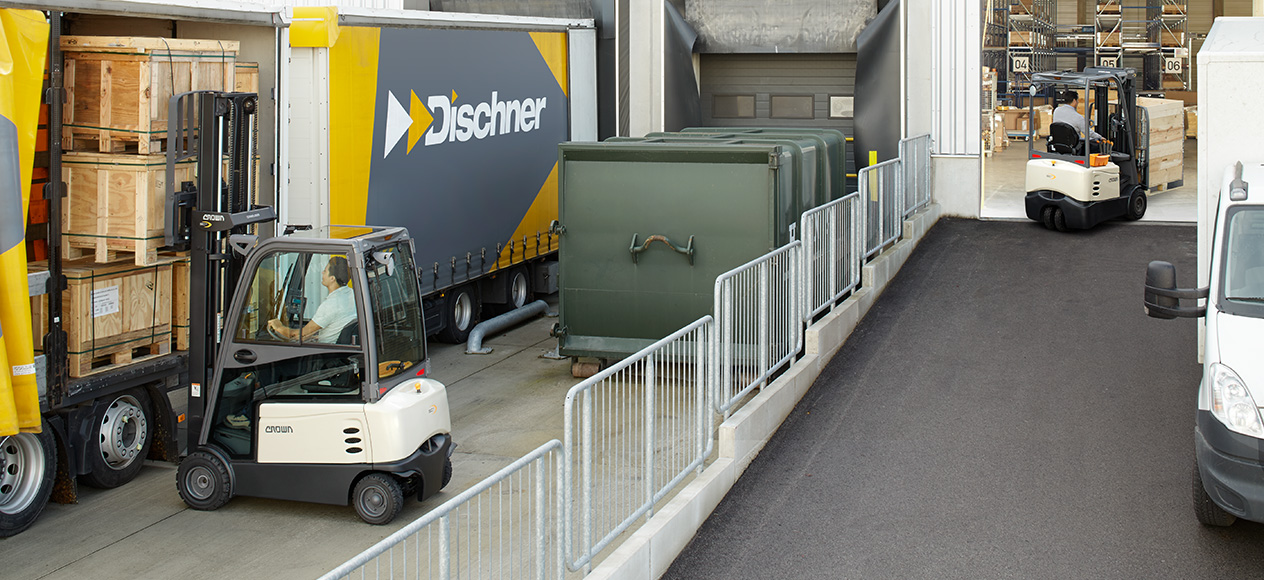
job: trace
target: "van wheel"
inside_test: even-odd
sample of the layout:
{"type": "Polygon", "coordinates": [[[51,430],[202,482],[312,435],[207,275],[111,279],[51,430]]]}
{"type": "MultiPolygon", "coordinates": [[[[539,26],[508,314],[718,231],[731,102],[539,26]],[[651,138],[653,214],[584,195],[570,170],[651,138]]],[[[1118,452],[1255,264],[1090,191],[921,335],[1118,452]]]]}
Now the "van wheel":
{"type": "Polygon", "coordinates": [[[1054,228],[1060,232],[1067,232],[1071,229],[1066,225],[1065,214],[1061,208],[1055,208],[1052,215],[1054,228]]]}
{"type": "Polygon", "coordinates": [[[1055,226],[1053,216],[1054,210],[1054,206],[1044,206],[1041,211],[1041,222],[1047,230],[1054,230],[1055,226]]]}
{"type": "Polygon", "coordinates": [[[1133,221],[1141,219],[1145,214],[1147,207],[1147,197],[1144,191],[1140,186],[1133,189],[1128,200],[1128,207],[1126,215],[1126,219],[1133,221]]]}
{"type": "Polygon", "coordinates": [[[29,528],[45,507],[50,496],[57,468],[57,453],[51,429],[46,423],[39,434],[25,433],[0,438],[0,537],[13,536],[29,528]]]}
{"type": "Polygon", "coordinates": [[[445,324],[443,330],[438,333],[438,337],[441,341],[454,344],[466,342],[471,331],[479,319],[480,306],[470,286],[466,285],[450,290],[445,298],[444,305],[445,324]]]}
{"type": "Polygon", "coordinates": [[[1223,527],[1232,525],[1236,520],[1235,516],[1216,505],[1205,489],[1201,477],[1197,459],[1195,459],[1192,472],[1192,491],[1194,511],[1198,521],[1205,526],[1223,527]]]}
{"type": "Polygon", "coordinates": [[[204,511],[213,511],[225,505],[232,498],[232,485],[231,476],[227,467],[220,457],[213,453],[203,450],[199,450],[190,454],[180,463],[177,473],[177,487],[182,500],[193,509],[204,511]]]}
{"type": "Polygon", "coordinates": [[[384,525],[390,523],[402,509],[403,501],[403,493],[401,485],[394,477],[380,473],[372,473],[360,479],[355,486],[352,497],[354,508],[363,521],[376,525],[384,525]]]}
{"type": "Polygon", "coordinates": [[[134,479],[142,467],[151,445],[149,416],[150,400],[144,389],[135,389],[116,396],[109,404],[99,406],[94,413],[94,441],[90,442],[90,451],[87,461],[90,470],[81,477],[85,484],[99,488],[116,488],[134,479]]]}

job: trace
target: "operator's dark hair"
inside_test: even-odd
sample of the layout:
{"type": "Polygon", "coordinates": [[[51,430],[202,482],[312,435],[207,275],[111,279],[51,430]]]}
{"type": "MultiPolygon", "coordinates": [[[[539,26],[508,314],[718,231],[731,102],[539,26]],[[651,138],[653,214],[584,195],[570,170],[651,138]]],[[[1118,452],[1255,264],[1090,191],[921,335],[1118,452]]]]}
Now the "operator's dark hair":
{"type": "Polygon", "coordinates": [[[350,279],[350,271],[348,262],[346,258],[342,256],[332,256],[329,260],[327,267],[330,274],[340,286],[346,286],[350,279]]]}
{"type": "Polygon", "coordinates": [[[1059,101],[1063,104],[1069,104],[1073,102],[1078,100],[1078,93],[1073,90],[1063,90],[1061,96],[1061,100],[1059,101]]]}

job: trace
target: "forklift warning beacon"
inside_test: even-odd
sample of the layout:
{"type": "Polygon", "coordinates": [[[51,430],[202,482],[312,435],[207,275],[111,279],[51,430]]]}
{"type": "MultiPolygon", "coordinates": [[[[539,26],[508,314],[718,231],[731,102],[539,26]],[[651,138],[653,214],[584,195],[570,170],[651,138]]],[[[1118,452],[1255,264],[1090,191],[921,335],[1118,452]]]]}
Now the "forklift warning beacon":
{"type": "MultiPolygon", "coordinates": [[[[1136,102],[1135,72],[1131,69],[1091,67],[1081,72],[1048,72],[1033,74],[1030,95],[1034,97],[1042,90],[1052,89],[1055,95],[1078,94],[1083,108],[1084,126],[1076,127],[1064,122],[1051,122],[1044,152],[1034,146],[1034,123],[1030,124],[1025,205],[1027,218],[1041,222],[1046,228],[1061,231],[1091,228],[1104,221],[1120,217],[1130,220],[1139,220],[1146,211],[1148,182],[1148,125],[1143,108],[1138,108],[1136,102]],[[1094,131],[1105,139],[1090,139],[1094,131]]],[[[1034,116],[1033,98],[1028,102],[1034,116]]]]}
{"type": "Polygon", "coordinates": [[[332,227],[321,230],[288,227],[285,235],[265,239],[248,233],[248,225],[276,221],[274,209],[253,205],[256,94],[198,91],[173,97],[169,117],[168,184],[174,163],[198,154],[198,180],[171,194],[167,207],[167,245],[190,251],[189,453],[178,466],[177,487],[184,502],[198,510],[215,510],[237,495],[352,505],[366,523],[387,524],[399,513],[405,496],[428,497],[438,492],[451,479],[451,426],[445,386],[426,377],[427,351],[412,239],[404,228],[332,227]]]}

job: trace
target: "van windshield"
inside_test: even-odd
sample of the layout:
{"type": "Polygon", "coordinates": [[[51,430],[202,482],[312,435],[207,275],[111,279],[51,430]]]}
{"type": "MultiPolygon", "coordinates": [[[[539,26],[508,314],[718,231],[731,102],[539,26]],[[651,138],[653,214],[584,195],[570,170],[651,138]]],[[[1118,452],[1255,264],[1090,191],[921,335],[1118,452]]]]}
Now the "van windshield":
{"type": "Polygon", "coordinates": [[[1226,217],[1228,225],[1224,241],[1220,302],[1223,310],[1232,314],[1264,318],[1264,207],[1243,206],[1231,209],[1226,217]]]}

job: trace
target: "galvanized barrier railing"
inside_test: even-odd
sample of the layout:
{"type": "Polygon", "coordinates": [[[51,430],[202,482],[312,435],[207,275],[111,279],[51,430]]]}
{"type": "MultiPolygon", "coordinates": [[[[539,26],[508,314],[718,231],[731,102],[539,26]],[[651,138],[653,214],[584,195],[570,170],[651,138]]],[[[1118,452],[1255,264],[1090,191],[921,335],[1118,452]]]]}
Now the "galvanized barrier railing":
{"type": "Polygon", "coordinates": [[[787,245],[722,275],[716,280],[714,309],[716,324],[713,340],[713,381],[716,391],[716,410],[727,415],[748,393],[767,382],[776,371],[791,360],[801,349],[803,339],[801,293],[802,241],[794,241],[787,245]]]}
{"type": "Polygon", "coordinates": [[[865,224],[862,201],[859,192],[854,192],[842,198],[804,213],[800,222],[803,246],[802,257],[804,319],[808,320],[829,308],[837,299],[857,288],[861,281],[861,266],[864,254],[865,224]]]}
{"type": "Polygon", "coordinates": [[[858,179],[859,191],[867,200],[866,235],[866,258],[873,256],[886,246],[896,241],[901,234],[901,225],[904,215],[903,172],[901,160],[895,159],[861,169],[858,179]]]}
{"type": "Polygon", "coordinates": [[[447,580],[465,578],[561,578],[564,574],[563,553],[558,531],[562,509],[558,502],[563,463],[562,442],[552,440],[443,504],[322,577],[326,580],[345,578],[393,578],[447,580]]]}
{"type": "Polygon", "coordinates": [[[641,518],[653,516],[654,506],[703,464],[715,445],[707,381],[712,316],[706,316],[572,388],[567,394],[564,409],[564,437],[565,469],[562,504],[568,509],[564,524],[567,567],[576,572],[590,567],[595,557],[641,518]]]}
{"type": "Polygon", "coordinates": [[[906,217],[929,204],[931,196],[932,179],[931,170],[931,151],[932,143],[930,134],[926,134],[901,140],[899,144],[899,158],[903,167],[904,179],[904,194],[905,206],[903,214],[906,217]]]}

